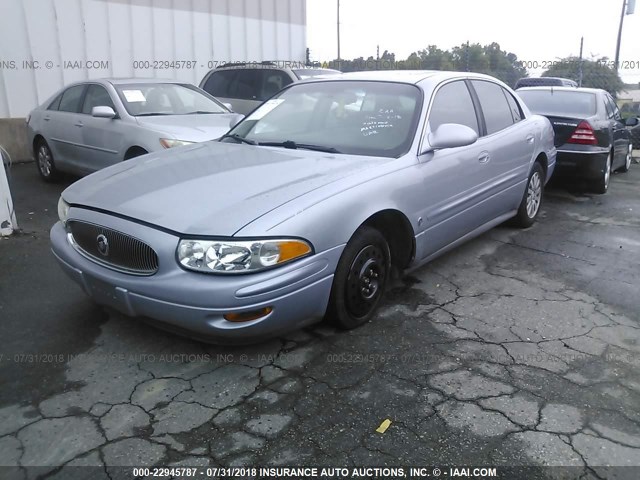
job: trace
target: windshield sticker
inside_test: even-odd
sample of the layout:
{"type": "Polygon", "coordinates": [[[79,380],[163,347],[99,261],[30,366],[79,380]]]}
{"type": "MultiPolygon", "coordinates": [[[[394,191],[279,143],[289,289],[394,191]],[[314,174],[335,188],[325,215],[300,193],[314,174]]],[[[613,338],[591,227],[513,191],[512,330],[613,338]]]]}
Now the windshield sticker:
{"type": "Polygon", "coordinates": [[[145,102],[146,100],[145,96],[141,90],[122,90],[122,92],[128,102],[132,103],[135,102],[145,102]]]}
{"type": "Polygon", "coordinates": [[[252,114],[248,118],[248,120],[259,120],[261,119],[277,107],[284,102],[284,99],[273,99],[267,101],[252,114]]]}

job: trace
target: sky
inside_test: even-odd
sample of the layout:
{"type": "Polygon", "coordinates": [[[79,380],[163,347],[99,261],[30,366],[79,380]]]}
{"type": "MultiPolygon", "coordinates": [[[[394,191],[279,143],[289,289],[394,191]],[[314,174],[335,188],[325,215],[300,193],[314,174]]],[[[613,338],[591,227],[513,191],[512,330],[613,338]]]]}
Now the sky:
{"type": "MultiPolygon", "coordinates": [[[[584,37],[584,58],[607,56],[614,60],[618,29],[623,0],[354,0],[340,0],[341,54],[342,59],[376,56],[376,45],[380,46],[380,55],[386,50],[395,54],[397,59],[405,59],[413,52],[433,44],[446,50],[467,42],[485,44],[496,42],[505,50],[516,54],[519,59],[531,65],[548,63],[566,56],[579,56],[580,38],[584,37]]],[[[337,57],[337,0],[307,0],[307,37],[312,60],[330,60],[337,57]]],[[[630,67],[619,71],[625,82],[640,82],[640,0],[634,14],[625,16],[620,56],[621,66],[630,67]]],[[[543,70],[539,68],[528,71],[533,75],[539,75],[543,70]]]]}

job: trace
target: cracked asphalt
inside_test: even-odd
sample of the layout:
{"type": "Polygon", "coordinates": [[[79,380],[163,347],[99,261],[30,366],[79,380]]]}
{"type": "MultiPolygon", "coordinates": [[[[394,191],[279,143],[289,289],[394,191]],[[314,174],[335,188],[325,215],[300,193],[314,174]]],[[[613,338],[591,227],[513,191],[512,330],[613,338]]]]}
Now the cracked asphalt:
{"type": "Polygon", "coordinates": [[[605,467],[640,467],[640,165],[613,177],[608,195],[583,194],[566,185],[549,186],[539,222],[526,232],[501,226],[394,282],[375,321],[347,333],[320,324],[262,344],[243,347],[219,347],[191,341],[97,307],[59,270],[48,248],[48,229],[56,220],[56,201],[65,185],[43,185],[32,164],[18,164],[11,168],[11,186],[22,232],[0,242],[0,478],[73,478],[85,471],[74,466],[97,466],[87,478],[115,478],[118,466],[145,465],[235,466],[262,465],[462,465],[575,467],[572,478],[639,478],[640,468],[611,470],[605,467]],[[387,418],[392,424],[382,435],[375,430],[387,418]]]}

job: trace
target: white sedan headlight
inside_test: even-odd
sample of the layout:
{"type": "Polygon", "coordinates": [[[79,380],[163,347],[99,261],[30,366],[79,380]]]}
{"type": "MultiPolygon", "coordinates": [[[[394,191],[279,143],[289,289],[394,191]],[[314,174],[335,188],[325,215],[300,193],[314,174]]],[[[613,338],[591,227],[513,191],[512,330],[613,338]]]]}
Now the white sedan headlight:
{"type": "Polygon", "coordinates": [[[185,268],[197,271],[213,273],[236,273],[257,271],[283,264],[296,259],[301,258],[312,253],[312,246],[304,240],[290,239],[246,240],[241,241],[184,239],[178,245],[177,256],[179,263],[185,268]]]}
{"type": "Polygon", "coordinates": [[[66,224],[70,207],[68,203],[61,196],[59,199],[57,208],[60,221],[64,224],[66,224]]]}
{"type": "Polygon", "coordinates": [[[194,143],[194,142],[182,140],[173,139],[165,138],[160,138],[160,142],[163,147],[166,148],[171,148],[179,146],[188,145],[194,143]]]}

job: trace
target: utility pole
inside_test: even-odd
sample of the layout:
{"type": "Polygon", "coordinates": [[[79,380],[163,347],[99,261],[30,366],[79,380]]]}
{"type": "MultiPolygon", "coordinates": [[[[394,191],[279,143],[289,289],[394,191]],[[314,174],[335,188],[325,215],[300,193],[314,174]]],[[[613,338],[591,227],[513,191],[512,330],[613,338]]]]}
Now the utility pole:
{"type": "Polygon", "coordinates": [[[625,15],[629,15],[634,13],[636,0],[623,0],[621,15],[617,40],[615,59],[615,67],[617,72],[619,65],[619,59],[621,43],[622,35],[623,24],[625,15]]]}
{"type": "Polygon", "coordinates": [[[469,60],[469,48],[470,46],[469,41],[467,41],[465,51],[465,55],[466,71],[468,72],[470,71],[469,60]]]}
{"type": "Polygon", "coordinates": [[[340,46],[340,0],[337,0],[337,59],[339,63],[341,59],[340,46]]]}
{"type": "Polygon", "coordinates": [[[584,37],[581,37],[580,47],[579,64],[578,85],[580,87],[582,87],[583,75],[583,51],[584,37]]]}

